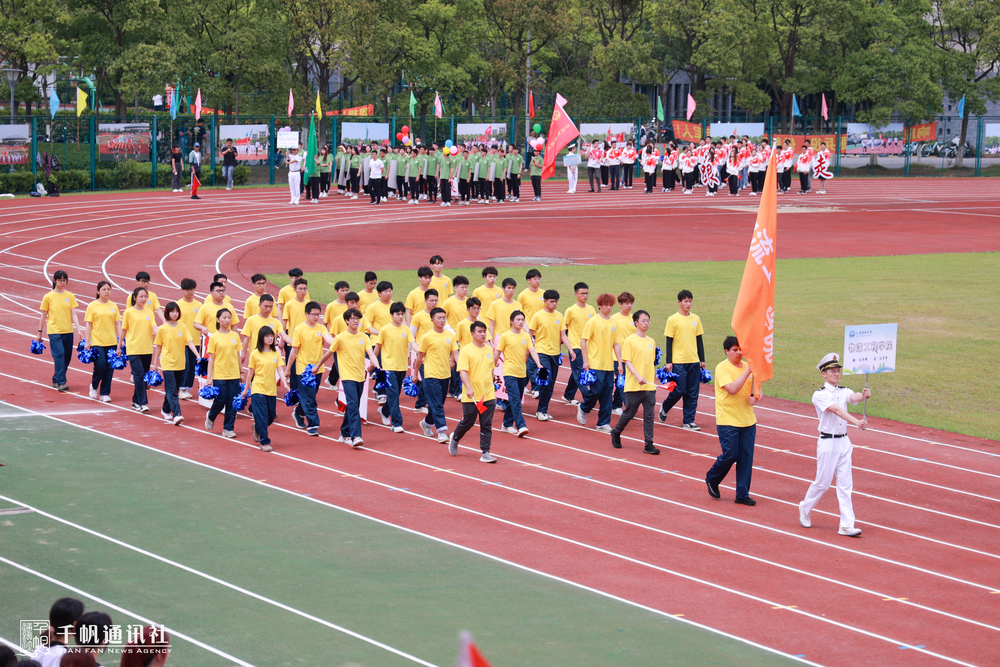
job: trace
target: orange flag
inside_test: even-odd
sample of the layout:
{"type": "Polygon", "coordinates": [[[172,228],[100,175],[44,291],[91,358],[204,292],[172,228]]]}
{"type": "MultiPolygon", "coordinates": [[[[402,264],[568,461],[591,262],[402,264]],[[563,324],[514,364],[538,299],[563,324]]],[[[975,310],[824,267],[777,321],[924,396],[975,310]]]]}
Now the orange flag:
{"type": "Polygon", "coordinates": [[[475,644],[471,634],[463,630],[460,634],[460,641],[459,654],[456,663],[457,667],[490,667],[490,663],[486,659],[479,650],[475,644]]]}
{"type": "Polygon", "coordinates": [[[762,195],[738,297],[731,323],[742,350],[752,369],[754,380],[754,394],[760,395],[760,384],[773,376],[773,340],[776,251],[776,197],[777,193],[775,155],[773,151],[768,166],[762,195]]]}

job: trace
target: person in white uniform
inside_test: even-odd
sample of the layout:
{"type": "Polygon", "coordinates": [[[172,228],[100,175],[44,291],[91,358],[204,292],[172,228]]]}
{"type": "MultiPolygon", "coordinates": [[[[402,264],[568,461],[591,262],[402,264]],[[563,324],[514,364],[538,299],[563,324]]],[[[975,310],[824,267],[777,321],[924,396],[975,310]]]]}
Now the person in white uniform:
{"type": "Polygon", "coordinates": [[[863,430],[867,428],[867,418],[858,419],[847,411],[848,402],[855,405],[871,396],[871,390],[866,388],[860,393],[839,386],[841,367],[837,353],[829,353],[817,365],[825,380],[824,386],[813,394],[812,402],[818,414],[820,435],[817,444],[817,475],[799,506],[799,522],[805,528],[811,527],[810,512],[830,486],[836,474],[836,489],[840,511],[840,521],[839,534],[854,537],[860,536],[862,530],[855,527],[855,518],[851,497],[853,485],[852,476],[852,444],[846,432],[848,423],[854,424],[863,430]]]}
{"type": "MultiPolygon", "coordinates": [[[[574,164],[566,167],[568,184],[568,194],[575,194],[578,180],[578,164],[574,164]]],[[[575,155],[576,151],[576,146],[575,143],[568,146],[568,153],[571,155],[575,155]]]]}
{"type": "Polygon", "coordinates": [[[301,194],[301,174],[302,158],[297,147],[291,147],[286,158],[286,162],[288,166],[288,182],[291,196],[290,205],[299,205],[301,194]]]}

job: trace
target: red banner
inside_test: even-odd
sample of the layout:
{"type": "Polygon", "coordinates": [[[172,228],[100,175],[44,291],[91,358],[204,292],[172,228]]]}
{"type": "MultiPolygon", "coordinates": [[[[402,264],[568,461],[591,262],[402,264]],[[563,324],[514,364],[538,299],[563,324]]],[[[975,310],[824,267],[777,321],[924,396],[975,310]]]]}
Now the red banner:
{"type": "Polygon", "coordinates": [[[578,129],[562,107],[555,103],[543,159],[543,167],[541,176],[543,180],[550,178],[554,175],[556,158],[559,152],[580,134],[578,129]]]}
{"type": "Polygon", "coordinates": [[[675,139],[681,141],[698,141],[703,137],[701,124],[675,120],[672,122],[675,139]]]}
{"type": "Polygon", "coordinates": [[[910,142],[937,141],[936,133],[937,123],[930,123],[915,125],[908,128],[904,131],[904,142],[910,142]]]}
{"type": "Polygon", "coordinates": [[[349,116],[370,116],[374,115],[374,107],[373,103],[368,105],[348,108],[341,110],[328,111],[323,114],[326,116],[336,116],[340,115],[349,116]]]}
{"type": "MultiPolygon", "coordinates": [[[[804,144],[804,140],[808,138],[814,150],[819,150],[820,142],[825,142],[829,150],[833,151],[836,144],[836,135],[832,134],[828,135],[803,135],[773,134],[773,141],[775,145],[781,145],[786,139],[791,141],[793,149],[796,153],[800,152],[804,144]]],[[[847,137],[842,135],[840,145],[840,152],[846,151],[847,143],[847,137]]]]}

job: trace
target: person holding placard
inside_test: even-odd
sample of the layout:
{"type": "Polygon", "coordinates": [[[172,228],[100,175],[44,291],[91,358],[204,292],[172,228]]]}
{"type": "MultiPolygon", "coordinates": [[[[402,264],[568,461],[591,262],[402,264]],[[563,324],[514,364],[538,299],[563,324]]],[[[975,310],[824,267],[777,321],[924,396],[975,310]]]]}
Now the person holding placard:
{"type": "Polygon", "coordinates": [[[839,386],[842,367],[837,353],[830,353],[825,356],[816,367],[824,377],[824,386],[813,394],[812,402],[817,411],[819,436],[817,443],[817,472],[815,481],[811,484],[803,501],[799,503],[799,523],[806,528],[811,527],[810,512],[830,486],[836,474],[836,488],[840,512],[840,525],[838,534],[857,538],[863,532],[856,526],[851,496],[853,488],[852,471],[852,444],[846,432],[848,422],[865,430],[868,424],[866,418],[857,419],[846,410],[848,402],[855,405],[871,397],[871,391],[867,387],[860,393],[839,386]]]}
{"type": "Polygon", "coordinates": [[[576,153],[576,146],[574,142],[568,148],[568,153],[564,158],[564,164],[566,167],[568,183],[568,194],[575,194],[578,180],[578,171],[580,158],[576,153]]]}

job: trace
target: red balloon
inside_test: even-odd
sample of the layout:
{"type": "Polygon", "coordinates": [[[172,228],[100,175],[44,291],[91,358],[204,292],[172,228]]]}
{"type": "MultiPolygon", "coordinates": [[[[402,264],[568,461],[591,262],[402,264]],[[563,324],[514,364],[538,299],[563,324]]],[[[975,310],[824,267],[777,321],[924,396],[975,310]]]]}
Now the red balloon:
{"type": "Polygon", "coordinates": [[[396,139],[400,141],[402,140],[403,134],[404,133],[400,132],[396,134],[396,139]]]}
{"type": "Polygon", "coordinates": [[[409,129],[408,126],[402,126],[401,130],[401,134],[405,134],[404,135],[409,133],[409,129]]]}

